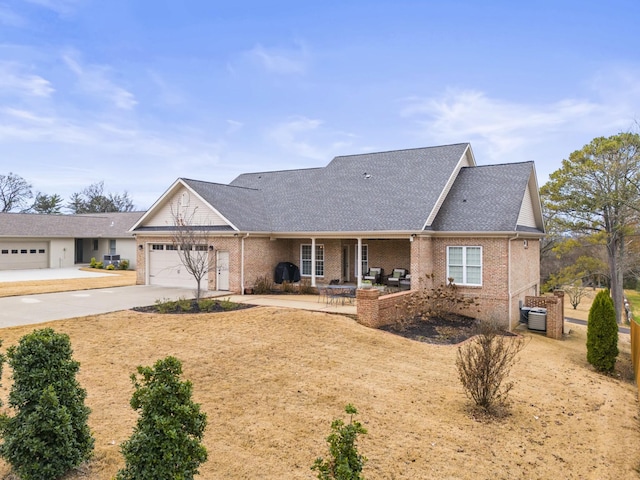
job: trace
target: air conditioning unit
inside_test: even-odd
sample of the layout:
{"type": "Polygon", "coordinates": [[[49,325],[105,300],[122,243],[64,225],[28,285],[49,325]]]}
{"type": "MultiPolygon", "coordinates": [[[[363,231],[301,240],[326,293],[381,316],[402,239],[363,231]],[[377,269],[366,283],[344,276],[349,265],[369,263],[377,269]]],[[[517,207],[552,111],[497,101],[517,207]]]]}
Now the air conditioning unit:
{"type": "Polygon", "coordinates": [[[539,308],[535,309],[530,309],[528,316],[528,329],[532,330],[541,331],[546,331],[546,321],[547,313],[546,309],[539,308]]]}

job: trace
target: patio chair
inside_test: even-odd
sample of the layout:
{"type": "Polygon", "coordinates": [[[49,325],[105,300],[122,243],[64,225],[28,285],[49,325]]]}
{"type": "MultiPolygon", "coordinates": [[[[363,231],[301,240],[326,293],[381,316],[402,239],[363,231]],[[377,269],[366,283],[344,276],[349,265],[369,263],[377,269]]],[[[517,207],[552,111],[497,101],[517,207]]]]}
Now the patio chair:
{"type": "Polygon", "coordinates": [[[400,280],[405,279],[407,274],[407,270],[403,268],[394,268],[391,274],[387,277],[386,284],[391,287],[400,287],[400,280]]]}
{"type": "Polygon", "coordinates": [[[363,280],[369,280],[373,284],[378,284],[382,283],[382,281],[384,274],[384,269],[380,267],[371,267],[367,273],[363,276],[363,280]]]}

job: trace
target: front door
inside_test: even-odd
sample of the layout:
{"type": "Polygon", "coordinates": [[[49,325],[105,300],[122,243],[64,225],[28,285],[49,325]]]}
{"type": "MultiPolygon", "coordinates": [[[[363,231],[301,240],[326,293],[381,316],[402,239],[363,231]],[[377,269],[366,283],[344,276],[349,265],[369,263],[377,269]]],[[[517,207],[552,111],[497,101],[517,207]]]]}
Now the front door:
{"type": "Polygon", "coordinates": [[[217,251],[216,257],[216,261],[217,281],[216,290],[223,290],[221,291],[229,290],[229,251],[217,251]]]}

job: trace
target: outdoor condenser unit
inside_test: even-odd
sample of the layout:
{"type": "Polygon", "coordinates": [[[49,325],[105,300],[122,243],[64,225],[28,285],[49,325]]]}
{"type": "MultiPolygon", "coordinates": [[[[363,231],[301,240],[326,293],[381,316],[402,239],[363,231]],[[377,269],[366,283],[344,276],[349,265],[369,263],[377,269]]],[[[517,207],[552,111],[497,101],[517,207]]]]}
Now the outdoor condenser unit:
{"type": "Polygon", "coordinates": [[[546,309],[530,309],[528,316],[528,329],[532,330],[541,331],[546,331],[546,319],[547,313],[546,309]]]}

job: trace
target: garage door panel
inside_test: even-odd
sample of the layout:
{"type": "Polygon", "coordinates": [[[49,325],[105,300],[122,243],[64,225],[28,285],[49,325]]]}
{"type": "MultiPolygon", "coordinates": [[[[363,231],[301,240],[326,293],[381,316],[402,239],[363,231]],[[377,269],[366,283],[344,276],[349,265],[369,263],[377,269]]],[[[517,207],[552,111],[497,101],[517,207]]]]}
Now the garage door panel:
{"type": "Polygon", "coordinates": [[[0,242],[0,270],[17,270],[26,269],[49,268],[49,256],[48,252],[49,246],[47,242],[30,242],[13,241],[9,242],[0,242]]]}
{"type": "MultiPolygon", "coordinates": [[[[175,287],[190,288],[195,289],[195,280],[181,262],[178,252],[175,250],[160,249],[156,244],[156,248],[150,250],[149,261],[149,284],[154,285],[175,287]]],[[[201,283],[201,289],[206,290],[208,283],[206,274],[201,283]]]]}

